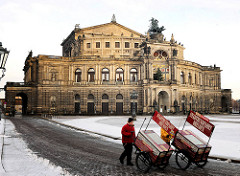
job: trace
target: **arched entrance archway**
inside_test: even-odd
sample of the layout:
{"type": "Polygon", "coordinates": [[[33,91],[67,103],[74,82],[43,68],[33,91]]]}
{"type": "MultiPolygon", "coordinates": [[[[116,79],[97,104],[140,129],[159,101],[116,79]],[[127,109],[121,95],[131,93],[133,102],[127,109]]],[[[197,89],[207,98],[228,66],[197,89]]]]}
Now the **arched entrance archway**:
{"type": "Polygon", "coordinates": [[[15,110],[19,111],[22,115],[26,115],[27,113],[28,98],[26,94],[24,93],[18,93],[15,97],[15,110]]]}
{"type": "Polygon", "coordinates": [[[107,115],[109,111],[109,96],[107,94],[103,94],[102,97],[102,114],[107,115]]]}
{"type": "Polygon", "coordinates": [[[221,97],[221,102],[222,112],[228,112],[228,109],[227,98],[224,96],[221,97]]]}
{"type": "Polygon", "coordinates": [[[95,98],[93,94],[89,94],[88,97],[88,104],[87,102],[88,114],[90,114],[91,115],[95,113],[96,109],[94,108],[97,108],[93,106],[95,106],[94,99],[95,101],[95,98]]]}
{"type": "Polygon", "coordinates": [[[167,92],[165,91],[161,91],[160,93],[159,91],[158,98],[158,103],[160,112],[166,113],[168,111],[169,107],[169,96],[167,92]]]}
{"type": "Polygon", "coordinates": [[[116,114],[121,115],[123,114],[123,98],[122,94],[118,94],[116,97],[116,114]]]}

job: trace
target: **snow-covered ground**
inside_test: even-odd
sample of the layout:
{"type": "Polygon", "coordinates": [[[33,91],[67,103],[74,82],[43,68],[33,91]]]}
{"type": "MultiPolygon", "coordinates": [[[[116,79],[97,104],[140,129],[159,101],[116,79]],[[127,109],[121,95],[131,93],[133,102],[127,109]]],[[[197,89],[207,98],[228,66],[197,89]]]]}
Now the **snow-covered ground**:
{"type": "Polygon", "coordinates": [[[37,154],[31,151],[27,146],[20,136],[15,130],[14,125],[8,120],[2,119],[0,122],[3,125],[0,125],[0,132],[1,130],[5,131],[5,134],[0,136],[1,139],[0,144],[0,148],[1,150],[3,146],[3,150],[0,151],[0,155],[3,151],[2,158],[2,159],[0,163],[0,175],[3,176],[63,176],[71,175],[66,171],[65,171],[60,167],[52,164],[46,159],[37,156],[37,154]]]}
{"type": "MultiPolygon", "coordinates": [[[[219,156],[221,157],[240,160],[240,115],[206,115],[215,126],[215,129],[212,136],[210,140],[210,145],[212,145],[212,149],[210,155],[211,156],[219,156]]],[[[79,128],[84,129],[95,132],[108,135],[115,137],[121,138],[121,127],[127,122],[128,116],[100,116],[96,117],[80,116],[78,118],[74,117],[64,117],[55,117],[53,120],[72,126],[79,128]]],[[[181,129],[187,116],[165,116],[165,118],[169,119],[177,128],[181,129]]],[[[137,133],[141,125],[145,117],[146,119],[145,123],[143,126],[143,130],[149,121],[150,116],[138,116],[135,125],[135,129],[137,133]]],[[[200,137],[206,141],[209,140],[204,135],[195,128],[190,125],[186,125],[185,129],[191,130],[200,137]]],[[[160,127],[152,120],[148,128],[151,129],[160,134],[160,127]]],[[[122,140],[111,140],[120,144],[122,140]]]]}

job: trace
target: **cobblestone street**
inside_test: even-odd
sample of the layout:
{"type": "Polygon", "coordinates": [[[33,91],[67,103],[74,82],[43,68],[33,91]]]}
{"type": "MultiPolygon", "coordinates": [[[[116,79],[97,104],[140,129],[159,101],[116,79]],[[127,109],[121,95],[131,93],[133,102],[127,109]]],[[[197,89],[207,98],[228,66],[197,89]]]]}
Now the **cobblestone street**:
{"type": "MultiPolygon", "coordinates": [[[[146,175],[150,176],[157,175],[226,175],[238,175],[240,172],[240,168],[238,164],[234,164],[211,160],[209,162],[203,169],[197,167],[193,165],[186,171],[179,170],[175,163],[175,158],[173,155],[170,160],[170,165],[163,171],[153,167],[148,174],[143,174],[139,172],[135,166],[132,167],[120,164],[118,159],[123,149],[121,145],[107,141],[97,137],[93,136],[68,128],[56,124],[42,119],[33,118],[29,118],[15,119],[11,119],[16,128],[17,131],[27,144],[29,148],[39,156],[47,159],[54,164],[63,168],[73,175],[81,175],[85,176],[89,175],[146,175]]],[[[133,161],[135,160],[135,156],[133,153],[133,161]]]]}

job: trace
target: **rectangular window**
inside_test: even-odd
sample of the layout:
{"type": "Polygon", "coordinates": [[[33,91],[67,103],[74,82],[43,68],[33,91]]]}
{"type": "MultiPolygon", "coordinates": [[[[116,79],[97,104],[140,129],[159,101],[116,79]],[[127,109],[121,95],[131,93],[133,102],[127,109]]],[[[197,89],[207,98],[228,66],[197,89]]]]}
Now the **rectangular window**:
{"type": "Polygon", "coordinates": [[[91,43],[87,43],[87,48],[91,48],[91,43]]]}
{"type": "Polygon", "coordinates": [[[130,43],[129,42],[125,42],[125,48],[130,48],[130,43]]]}
{"type": "Polygon", "coordinates": [[[120,42],[115,42],[115,48],[120,48],[120,42]]]}
{"type": "Polygon", "coordinates": [[[110,48],[110,42],[105,42],[105,48],[110,48]]]}
{"type": "Polygon", "coordinates": [[[134,43],[134,48],[138,48],[139,47],[139,43],[134,43]]]}
{"type": "Polygon", "coordinates": [[[96,42],[96,48],[100,48],[100,42],[96,42]]]}
{"type": "Polygon", "coordinates": [[[173,56],[177,56],[178,54],[178,50],[175,50],[174,48],[173,52],[173,56]]]}

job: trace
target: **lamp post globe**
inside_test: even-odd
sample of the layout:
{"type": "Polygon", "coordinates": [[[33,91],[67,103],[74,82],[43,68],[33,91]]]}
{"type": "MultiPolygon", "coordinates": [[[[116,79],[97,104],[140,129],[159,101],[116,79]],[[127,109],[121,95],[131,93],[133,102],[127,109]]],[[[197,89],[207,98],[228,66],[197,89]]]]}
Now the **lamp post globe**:
{"type": "Polygon", "coordinates": [[[5,76],[4,71],[5,73],[6,69],[5,67],[8,56],[10,51],[7,50],[7,48],[3,48],[2,46],[2,42],[0,42],[0,70],[2,70],[2,75],[0,75],[0,80],[5,76]]]}

